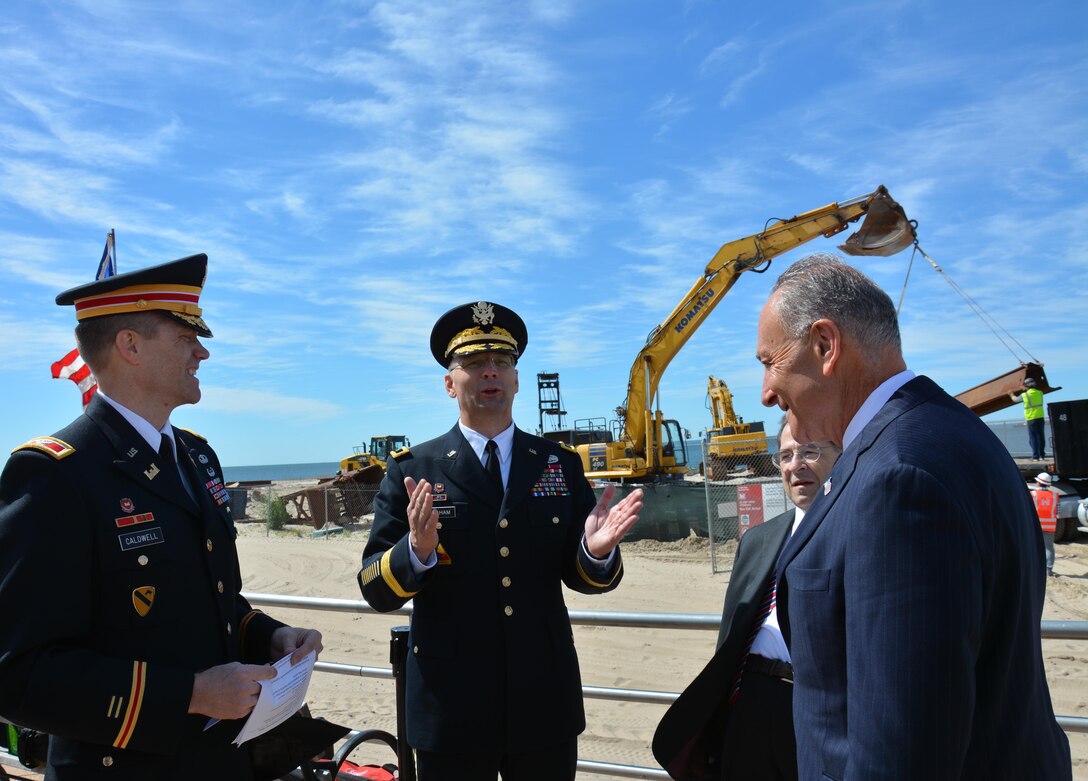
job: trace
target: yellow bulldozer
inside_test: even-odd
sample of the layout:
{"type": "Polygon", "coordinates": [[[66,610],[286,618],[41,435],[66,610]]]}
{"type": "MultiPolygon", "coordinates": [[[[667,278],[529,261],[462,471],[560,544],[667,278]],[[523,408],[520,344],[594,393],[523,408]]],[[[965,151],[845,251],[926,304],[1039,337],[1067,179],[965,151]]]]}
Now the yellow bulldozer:
{"type": "Polygon", "coordinates": [[[378,467],[384,474],[386,462],[391,454],[410,445],[408,437],[404,435],[381,435],[371,437],[369,447],[362,445],[355,446],[353,454],[340,461],[340,474],[347,474],[352,471],[361,471],[369,467],[378,467]]]}

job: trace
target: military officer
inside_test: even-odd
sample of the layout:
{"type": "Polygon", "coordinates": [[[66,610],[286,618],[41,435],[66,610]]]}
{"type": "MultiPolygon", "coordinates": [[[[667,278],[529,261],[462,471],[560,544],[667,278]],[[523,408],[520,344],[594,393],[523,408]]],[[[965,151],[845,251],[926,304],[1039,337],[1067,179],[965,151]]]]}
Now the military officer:
{"type": "Polygon", "coordinates": [[[446,393],[458,402],[459,421],[447,434],[392,456],[375,505],[375,518],[358,579],[365,599],[378,610],[392,610],[413,599],[407,679],[407,739],[416,752],[420,781],[494,781],[500,773],[505,781],[563,781],[575,778],[578,736],[586,727],[578,665],[561,583],[580,593],[604,593],[617,587],[623,574],[618,542],[639,516],[641,491],[634,492],[609,509],[615,491],[609,488],[598,502],[584,475],[580,457],[568,447],[520,431],[512,421],[512,404],[518,388],[517,362],[527,343],[526,327],[518,314],[496,303],[482,302],[455,307],[440,318],[431,332],[431,352],[443,368],[446,393]]]}
{"type": "Polygon", "coordinates": [[[201,398],[197,369],[209,355],[198,337],[212,337],[198,305],[208,258],[201,254],[80,286],[58,295],[57,304],[75,306],[77,344],[100,387],[80,417],[54,435],[35,439],[13,451],[0,477],[0,585],[0,713],[10,721],[51,733],[46,779],[224,779],[250,779],[248,750],[230,745],[259,695],[259,681],[276,676],[269,663],[291,652],[296,662],[322,646],[319,631],[289,627],[251,608],[239,593],[242,586],[229,503],[216,453],[201,436],[169,424],[171,411],[201,398]]]}

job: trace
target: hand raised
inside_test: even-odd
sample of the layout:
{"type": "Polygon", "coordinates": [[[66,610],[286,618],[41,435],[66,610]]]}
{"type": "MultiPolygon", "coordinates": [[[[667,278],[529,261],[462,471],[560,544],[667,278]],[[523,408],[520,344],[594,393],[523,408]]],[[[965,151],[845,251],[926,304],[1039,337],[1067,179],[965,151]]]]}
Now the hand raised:
{"type": "Polygon", "coordinates": [[[610,485],[606,487],[600,499],[587,517],[585,524],[585,539],[587,551],[596,558],[606,558],[638,519],[643,503],[643,489],[637,489],[626,496],[610,509],[609,505],[616,493],[615,487],[610,485]]]}
{"type": "Polygon", "coordinates": [[[418,483],[411,477],[405,477],[403,481],[409,496],[407,511],[409,530],[409,543],[420,562],[426,562],[437,547],[438,543],[437,525],[438,521],[438,513],[433,507],[433,496],[430,483],[424,479],[418,483]]]}

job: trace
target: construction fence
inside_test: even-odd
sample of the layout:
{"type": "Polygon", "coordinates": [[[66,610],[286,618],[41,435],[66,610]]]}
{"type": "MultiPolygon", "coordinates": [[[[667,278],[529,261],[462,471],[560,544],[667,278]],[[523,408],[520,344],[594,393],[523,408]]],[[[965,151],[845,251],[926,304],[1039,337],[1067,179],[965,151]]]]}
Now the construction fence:
{"type": "MultiPolygon", "coordinates": [[[[765,440],[760,433],[758,438],[754,437],[752,450],[757,452],[725,454],[711,452],[712,445],[702,442],[702,461],[706,507],[705,526],[695,528],[696,533],[709,538],[712,572],[728,571],[732,565],[732,552],[725,556],[724,543],[731,540],[739,540],[747,529],[768,520],[793,507],[785,492],[780,473],[766,450],[765,440]],[[762,443],[762,452],[757,446],[762,443]]],[[[742,443],[734,443],[734,450],[745,450],[742,443]]]]}
{"type": "Polygon", "coordinates": [[[293,489],[292,484],[278,485],[269,480],[233,482],[227,484],[232,516],[236,523],[262,523],[271,530],[281,529],[289,524],[310,526],[315,530],[327,530],[334,527],[344,527],[363,522],[373,511],[373,503],[378,491],[378,484],[361,484],[338,481],[334,478],[320,480],[315,484],[293,489]]]}

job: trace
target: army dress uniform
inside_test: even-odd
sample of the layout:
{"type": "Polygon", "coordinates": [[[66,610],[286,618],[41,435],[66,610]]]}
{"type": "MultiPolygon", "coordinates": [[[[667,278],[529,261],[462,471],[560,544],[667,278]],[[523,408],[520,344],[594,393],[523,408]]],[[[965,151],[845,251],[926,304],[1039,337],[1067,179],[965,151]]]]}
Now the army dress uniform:
{"type": "Polygon", "coordinates": [[[584,521],[596,502],[577,454],[559,444],[514,429],[510,474],[502,501],[489,489],[486,471],[457,425],[446,435],[393,455],[375,503],[375,518],[359,577],[363,596],[376,609],[389,612],[413,600],[407,679],[407,738],[412,748],[439,753],[533,751],[572,739],[584,730],[585,722],[578,662],[561,584],[584,594],[614,590],[623,576],[619,549],[606,565],[589,557],[582,543],[584,521]],[[410,561],[405,476],[430,481],[440,522],[437,565],[417,576],[410,561]]]}
{"type": "Polygon", "coordinates": [[[12,453],[0,478],[0,601],[0,713],[14,723],[51,733],[48,779],[162,779],[249,779],[249,752],[230,746],[242,722],[222,722],[205,731],[207,716],[187,715],[195,672],[233,661],[267,663],[272,631],[284,625],[251,608],[240,595],[241,579],[228,496],[217,457],[203,438],[174,427],[177,456],[193,495],[187,494],[176,472],[110,404],[96,395],[80,418],[55,435],[30,442],[12,453]]]}

